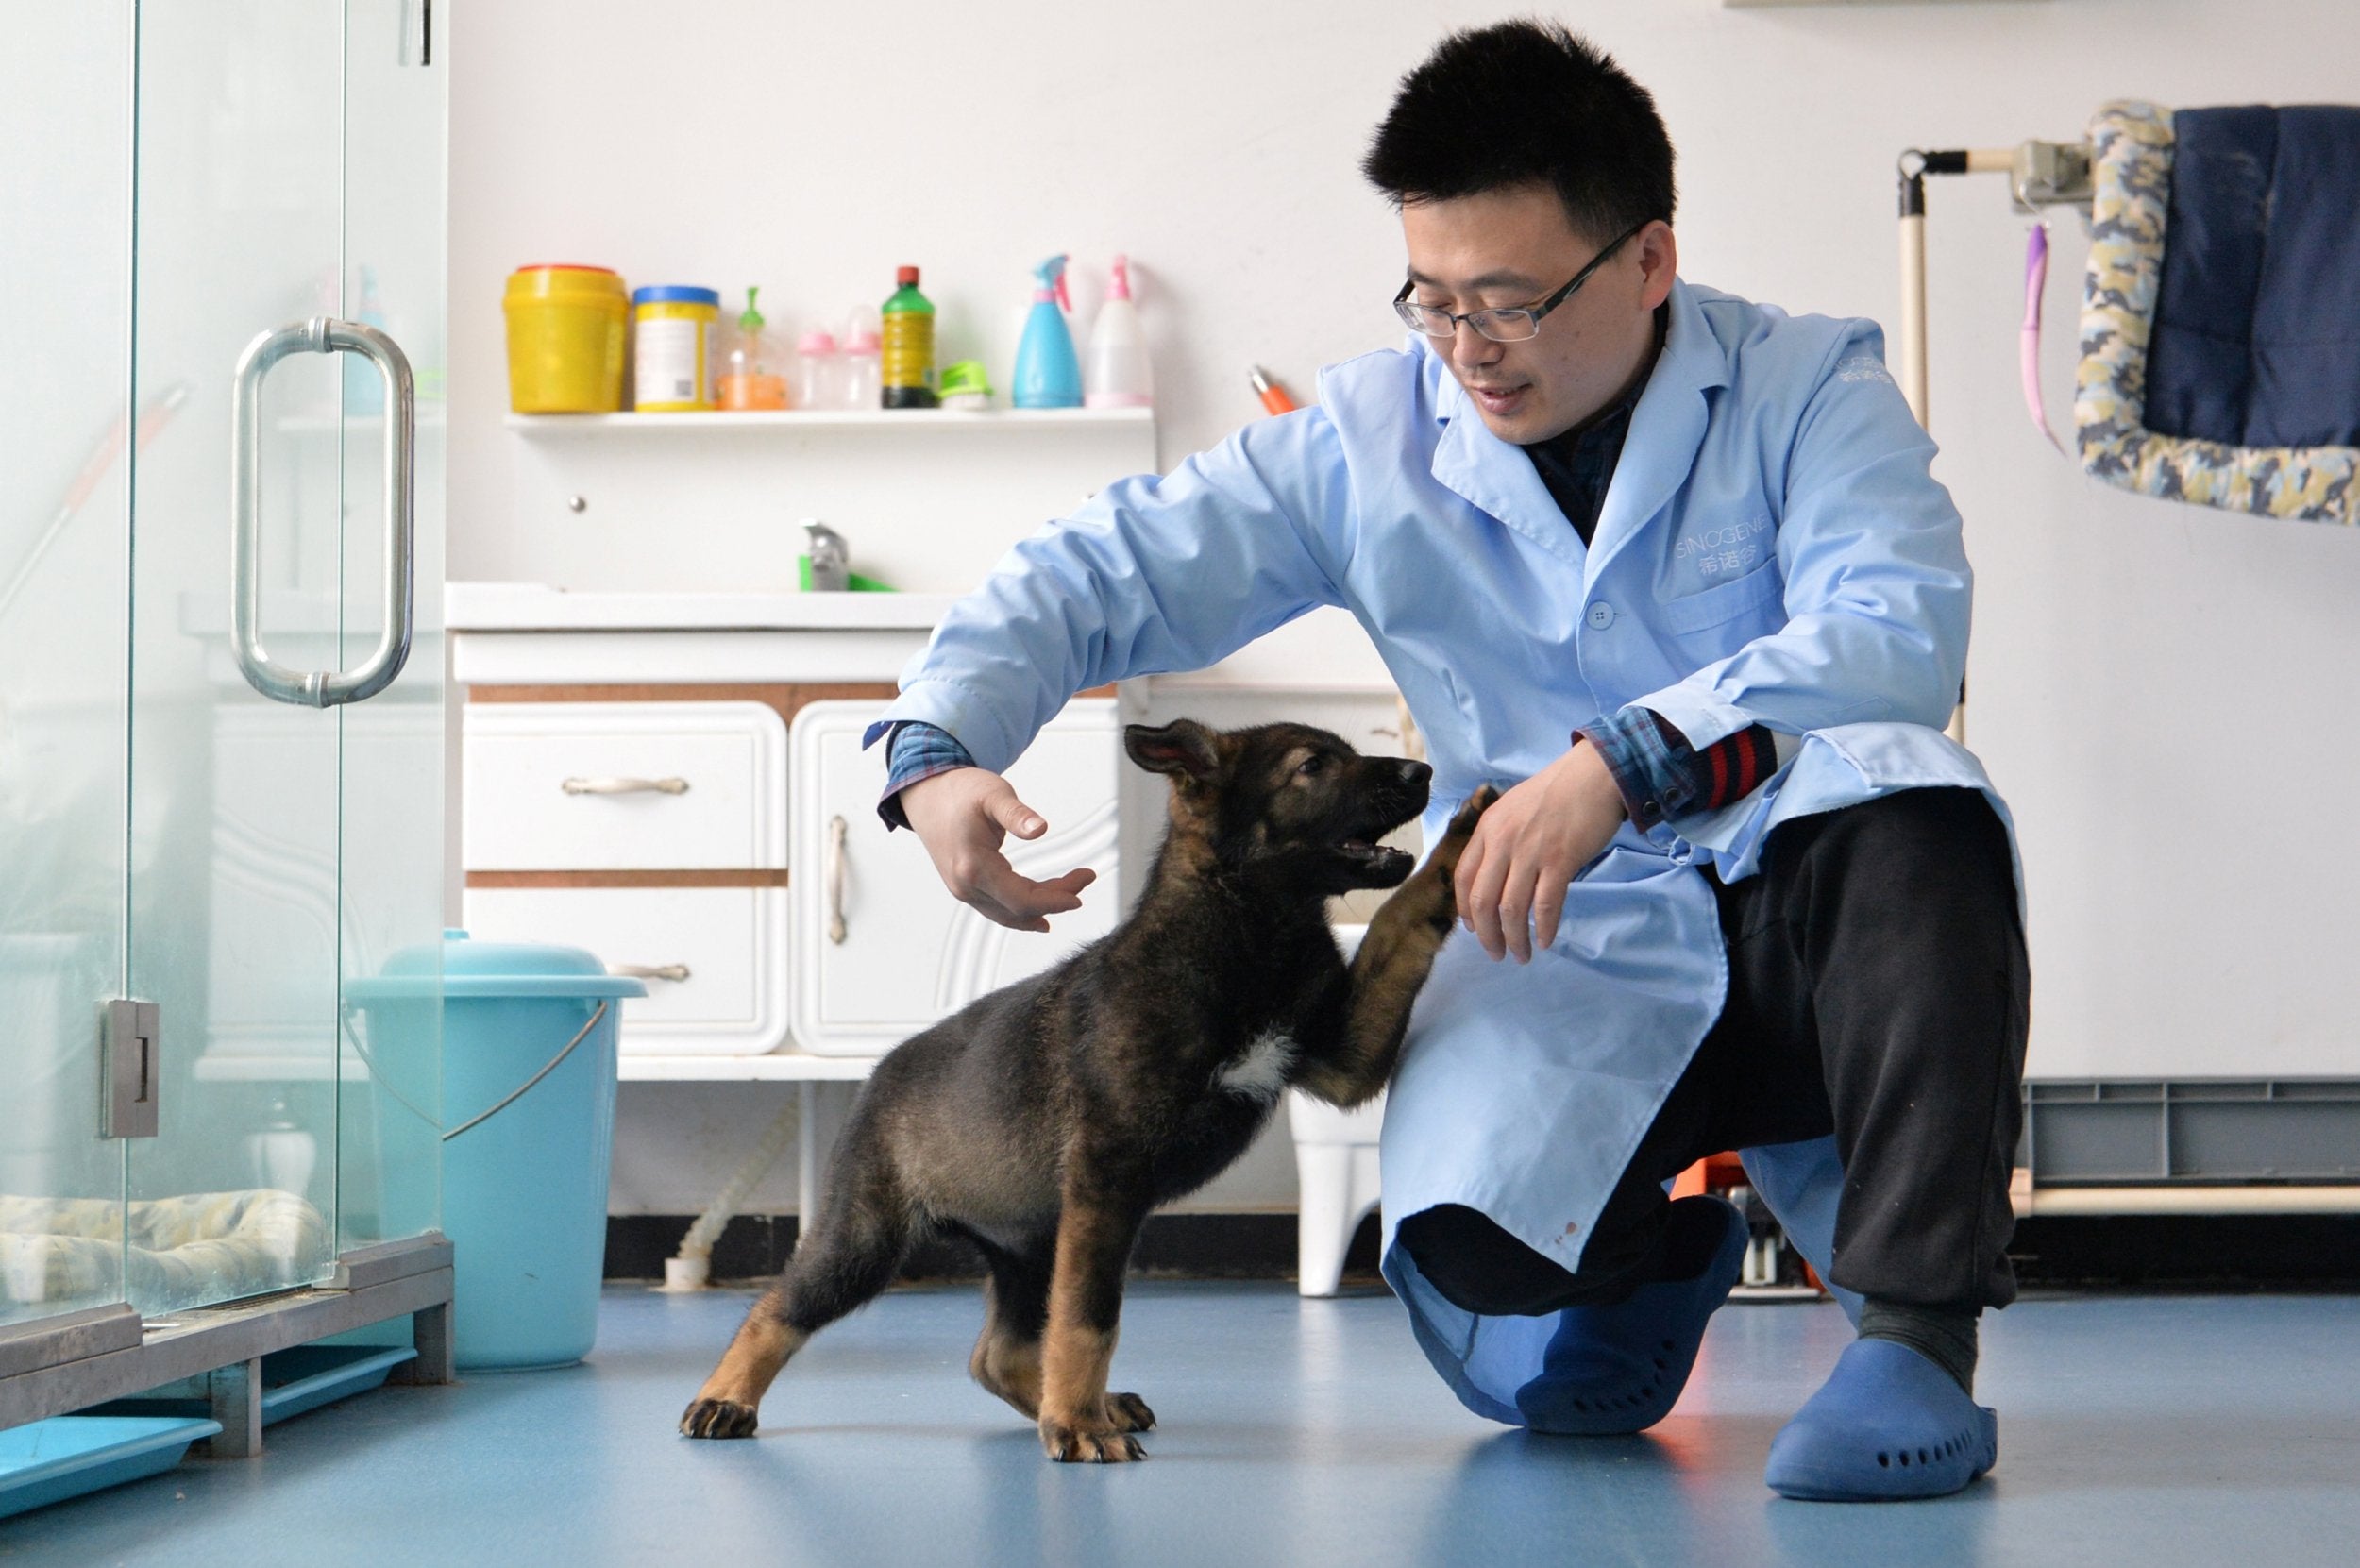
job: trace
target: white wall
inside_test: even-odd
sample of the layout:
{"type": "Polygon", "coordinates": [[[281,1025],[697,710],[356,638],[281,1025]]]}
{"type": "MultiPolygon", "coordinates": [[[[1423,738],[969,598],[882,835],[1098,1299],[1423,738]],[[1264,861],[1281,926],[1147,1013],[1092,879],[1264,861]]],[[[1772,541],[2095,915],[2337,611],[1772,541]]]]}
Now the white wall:
{"type": "MultiPolygon", "coordinates": [[[[795,327],[885,295],[897,262],[923,264],[948,353],[981,352],[1004,381],[1027,265],[1053,249],[1074,251],[1092,291],[1109,251],[1133,253],[1155,341],[1167,464],[1256,413],[1242,371],[1257,360],[1307,394],[1315,367],[1396,339],[1385,304],[1401,276],[1397,225],[1354,165],[1396,81],[1446,26],[1488,21],[1514,7],[1385,0],[1117,6],[903,4],[885,9],[680,0],[656,24],[641,5],[503,0],[458,11],[452,114],[452,574],[463,577],[507,508],[498,287],[511,266],[544,259],[603,261],[637,281],[758,282],[795,327]]],[[[2037,985],[2032,1071],[2043,1075],[2359,1073],[2360,970],[2343,953],[2359,904],[2316,826],[2360,765],[2360,729],[2342,723],[2344,670],[2360,663],[2360,542],[2338,530],[2234,518],[2092,487],[2036,439],[2014,392],[2023,227],[1996,177],[1937,182],[1931,194],[1932,422],[1981,576],[1970,738],[2016,808],[2028,868],[2037,985]]],[[[2100,100],[2139,95],[2172,105],[2350,99],[2360,11],[2347,0],[2075,0],[1724,9],[1713,0],[1594,0],[1563,11],[1655,91],[1680,152],[1683,273],[1790,309],[1892,317],[1896,297],[1892,161],[1901,148],[2075,138],[2100,100]]],[[[2082,235],[2060,215],[2047,378],[2052,408],[2067,407],[2082,235]]]]}

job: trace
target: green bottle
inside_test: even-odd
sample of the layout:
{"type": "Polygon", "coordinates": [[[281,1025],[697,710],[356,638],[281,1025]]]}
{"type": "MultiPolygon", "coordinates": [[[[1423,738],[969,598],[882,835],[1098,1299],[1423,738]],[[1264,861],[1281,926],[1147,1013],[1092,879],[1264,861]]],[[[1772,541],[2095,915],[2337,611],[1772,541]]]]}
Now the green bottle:
{"type": "Polygon", "coordinates": [[[882,307],[881,399],[884,409],[932,408],[937,406],[934,362],[935,307],[919,290],[919,268],[904,265],[897,270],[897,290],[882,307]]]}

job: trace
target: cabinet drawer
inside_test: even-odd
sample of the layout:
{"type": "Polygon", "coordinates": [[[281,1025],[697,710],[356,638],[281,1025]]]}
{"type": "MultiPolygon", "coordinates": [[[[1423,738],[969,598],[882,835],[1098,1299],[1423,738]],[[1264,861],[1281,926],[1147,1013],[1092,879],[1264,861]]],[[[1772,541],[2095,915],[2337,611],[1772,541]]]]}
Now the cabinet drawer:
{"type": "Polygon", "coordinates": [[[649,995],[623,1003],[618,1047],[626,1054],[754,1054],[776,1050],[787,1035],[786,888],[469,888],[464,896],[466,926],[477,939],[555,943],[586,948],[615,971],[641,974],[649,995]]]}
{"type": "Polygon", "coordinates": [[[785,730],[775,710],[757,702],[474,703],[465,707],[462,855],[466,869],[750,869],[785,866],[785,730]]]}

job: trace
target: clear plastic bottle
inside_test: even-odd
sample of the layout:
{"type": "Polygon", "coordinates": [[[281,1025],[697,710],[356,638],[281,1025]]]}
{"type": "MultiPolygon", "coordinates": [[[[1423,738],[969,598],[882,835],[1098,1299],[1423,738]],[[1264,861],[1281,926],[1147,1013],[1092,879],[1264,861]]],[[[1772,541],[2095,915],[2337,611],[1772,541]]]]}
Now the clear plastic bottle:
{"type": "Polygon", "coordinates": [[[1102,305],[1090,336],[1085,376],[1085,406],[1092,408],[1146,406],[1152,404],[1152,376],[1146,344],[1132,295],[1126,255],[1112,258],[1110,290],[1102,305]]]}
{"type": "Polygon", "coordinates": [[[833,334],[820,329],[805,332],[799,341],[791,386],[791,406],[804,410],[833,410],[842,406],[840,387],[844,373],[843,361],[833,334]]]}
{"type": "Polygon", "coordinates": [[[716,385],[716,403],[719,408],[733,411],[777,410],[788,407],[788,388],[779,362],[778,346],[756,304],[757,287],[748,287],[746,310],[738,316],[727,340],[716,385]]]}
{"type": "Polygon", "coordinates": [[[882,338],[878,313],[871,310],[855,308],[838,343],[844,359],[836,406],[847,410],[876,411],[882,406],[882,338]]]}

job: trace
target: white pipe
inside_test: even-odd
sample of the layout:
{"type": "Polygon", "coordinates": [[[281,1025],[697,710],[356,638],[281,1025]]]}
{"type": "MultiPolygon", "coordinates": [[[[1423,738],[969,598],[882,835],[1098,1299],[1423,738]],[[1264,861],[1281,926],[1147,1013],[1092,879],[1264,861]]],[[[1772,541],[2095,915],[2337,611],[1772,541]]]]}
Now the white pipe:
{"type": "Polygon", "coordinates": [[[2173,1186],[2035,1188],[2017,1195],[2017,1213],[2036,1217],[2159,1214],[2310,1214],[2360,1213],[2360,1185],[2173,1186]]]}
{"type": "Polygon", "coordinates": [[[1902,390],[1911,411],[1923,428],[1928,426],[1928,366],[1925,218],[1921,213],[1899,218],[1902,290],[1899,343],[1902,390]]]}
{"type": "Polygon", "coordinates": [[[666,1260],[664,1291],[683,1292],[700,1290],[708,1283],[711,1251],[727,1223],[796,1135],[801,1118],[801,1098],[809,1088],[803,1085],[732,1175],[705,1211],[692,1224],[674,1257],[666,1260]]]}
{"type": "MultiPolygon", "coordinates": [[[[1899,339],[1900,386],[1912,413],[1922,427],[1928,427],[1929,390],[1925,218],[1922,213],[1907,213],[1900,218],[1901,309],[1899,339]]],[[[1963,700],[1953,711],[1945,731],[1956,743],[1964,744],[1964,704],[1963,700]]]]}

